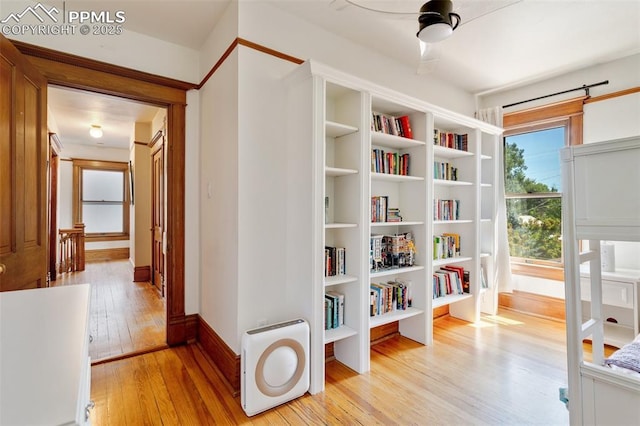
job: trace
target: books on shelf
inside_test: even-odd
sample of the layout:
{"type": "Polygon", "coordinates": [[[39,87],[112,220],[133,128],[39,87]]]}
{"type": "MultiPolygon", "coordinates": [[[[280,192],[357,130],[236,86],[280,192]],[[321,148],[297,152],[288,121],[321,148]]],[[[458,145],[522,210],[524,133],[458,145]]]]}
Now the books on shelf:
{"type": "Polygon", "coordinates": [[[460,212],[460,200],[455,199],[453,200],[449,200],[433,199],[433,210],[434,220],[459,220],[460,212]]]}
{"type": "Polygon", "coordinates": [[[458,169],[453,164],[446,162],[439,162],[435,161],[434,164],[434,179],[457,181],[459,176],[457,175],[458,169]]]}
{"type": "Polygon", "coordinates": [[[413,139],[413,136],[411,127],[409,117],[405,115],[398,117],[372,112],[371,130],[374,131],[404,137],[409,139],[413,139]]]}
{"type": "Polygon", "coordinates": [[[388,207],[388,196],[371,196],[371,222],[398,222],[402,221],[399,208],[394,208],[388,207]]]}
{"type": "Polygon", "coordinates": [[[374,148],[371,153],[371,171],[377,173],[381,173],[398,175],[409,176],[409,170],[410,154],[407,153],[403,154],[396,152],[386,152],[382,149],[374,148]]]}
{"type": "Polygon", "coordinates": [[[387,208],[387,222],[400,222],[402,221],[402,217],[400,213],[400,209],[398,208],[387,208]]]}
{"type": "Polygon", "coordinates": [[[407,280],[397,280],[384,283],[370,283],[370,316],[376,316],[399,310],[405,310],[412,306],[411,289],[411,281],[407,280]]]}
{"type": "Polygon", "coordinates": [[[447,265],[442,267],[433,273],[433,298],[444,297],[450,295],[459,295],[470,292],[469,271],[465,271],[463,267],[451,265],[447,265]]]}
{"type": "Polygon", "coordinates": [[[333,291],[329,291],[325,293],[325,313],[324,317],[325,321],[325,330],[338,328],[344,324],[344,305],[345,299],[344,294],[333,291]]]}
{"type": "Polygon", "coordinates": [[[434,235],[433,240],[433,258],[434,260],[460,257],[461,252],[460,241],[461,239],[459,234],[453,233],[444,233],[440,235],[434,235]]]}
{"type": "Polygon", "coordinates": [[[450,148],[464,151],[468,151],[468,134],[457,134],[452,132],[448,132],[437,129],[434,129],[434,145],[436,145],[450,148]]]}
{"type": "Polygon", "coordinates": [[[346,275],[345,248],[343,247],[333,247],[325,246],[325,276],[346,275]]]}
{"type": "Polygon", "coordinates": [[[371,271],[376,272],[382,270],[399,268],[413,266],[414,262],[415,252],[416,252],[412,234],[410,232],[387,235],[371,235],[370,246],[370,261],[371,271]]]}
{"type": "Polygon", "coordinates": [[[382,241],[383,235],[370,235],[370,270],[377,270],[382,267],[382,241]]]}

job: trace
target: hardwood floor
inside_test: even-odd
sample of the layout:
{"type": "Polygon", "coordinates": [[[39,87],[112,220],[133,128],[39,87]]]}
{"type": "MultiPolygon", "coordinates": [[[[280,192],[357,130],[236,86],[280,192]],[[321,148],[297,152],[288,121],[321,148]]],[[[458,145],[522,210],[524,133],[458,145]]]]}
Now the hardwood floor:
{"type": "Polygon", "coordinates": [[[327,362],[325,392],[313,396],[308,394],[296,400],[250,418],[242,410],[239,397],[233,397],[218,373],[196,345],[176,347],[92,367],[92,399],[97,403],[91,414],[93,425],[136,425],[140,424],[185,425],[216,424],[333,424],[497,425],[568,425],[568,411],[558,398],[558,388],[566,386],[565,332],[563,323],[505,310],[495,317],[484,317],[480,324],[474,325],[449,317],[436,320],[434,346],[427,347],[402,337],[394,337],[373,347],[371,351],[371,372],[359,375],[336,361],[327,362]]]}
{"type": "Polygon", "coordinates": [[[90,333],[93,341],[89,344],[89,352],[93,362],[147,350],[161,346],[166,348],[166,330],[165,321],[166,313],[165,302],[149,282],[133,282],[133,268],[128,260],[118,260],[87,263],[85,271],[61,274],[52,285],[71,285],[81,283],[91,283],[90,333]]]}

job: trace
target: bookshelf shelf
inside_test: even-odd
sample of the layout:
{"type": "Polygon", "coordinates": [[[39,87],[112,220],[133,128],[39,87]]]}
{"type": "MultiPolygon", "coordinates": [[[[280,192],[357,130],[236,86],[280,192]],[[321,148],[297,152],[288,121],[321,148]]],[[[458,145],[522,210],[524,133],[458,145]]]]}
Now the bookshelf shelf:
{"type": "Polygon", "coordinates": [[[450,258],[434,260],[433,261],[433,266],[436,267],[448,265],[458,263],[465,262],[473,260],[473,258],[471,257],[452,257],[450,258]]]}
{"type": "Polygon", "coordinates": [[[371,179],[374,180],[394,182],[401,182],[420,181],[424,181],[424,178],[417,176],[399,175],[383,173],[379,173],[371,172],[371,179]]]}
{"type": "Polygon", "coordinates": [[[356,174],[358,173],[358,170],[352,169],[341,168],[333,167],[325,167],[325,172],[326,176],[331,177],[335,177],[346,176],[356,174]]]}
{"type": "Polygon", "coordinates": [[[325,229],[334,229],[353,228],[358,227],[358,224],[354,223],[329,223],[325,224],[325,229]]]}
{"type": "Polygon", "coordinates": [[[389,227],[410,226],[417,226],[424,225],[424,221],[401,221],[399,222],[371,222],[370,226],[373,227],[389,227]]]}
{"type": "Polygon", "coordinates": [[[496,153],[502,129],[348,75],[308,60],[287,77],[287,178],[288,248],[287,283],[293,294],[287,300],[300,300],[296,312],[308,319],[311,329],[311,394],[324,390],[325,344],[332,343],[335,359],[359,374],[370,370],[370,328],[396,322],[401,335],[426,345],[434,345],[432,308],[448,303],[450,315],[469,321],[479,321],[480,269],[484,268],[492,280],[492,258],[479,253],[495,253],[492,223],[480,219],[494,217],[496,153]],[[440,267],[468,269],[470,293],[433,300],[432,276],[440,267]],[[411,288],[412,308],[370,317],[371,294],[379,300],[392,292],[383,291],[390,286],[402,296],[405,288],[411,288]],[[432,257],[433,237],[459,233],[463,256],[433,261],[432,257]],[[344,296],[344,326],[325,331],[325,314],[340,295],[344,296]],[[437,216],[459,218],[453,221],[434,221],[434,200],[460,200],[455,214],[437,216]],[[434,145],[435,134],[454,134],[453,145],[461,150],[434,145]],[[346,275],[324,277],[324,271],[333,268],[334,253],[346,275]],[[435,180],[436,163],[442,163],[446,176],[455,176],[457,180],[435,180]],[[374,270],[372,265],[414,265],[374,270]],[[394,171],[406,174],[379,173],[375,171],[394,171]],[[385,220],[399,218],[410,219],[397,222],[385,220]]]}
{"type": "Polygon", "coordinates": [[[374,316],[369,316],[369,324],[370,328],[372,328],[380,326],[394,322],[410,318],[424,313],[424,311],[416,308],[408,308],[405,310],[400,310],[394,311],[380,315],[374,316]]]}
{"type": "Polygon", "coordinates": [[[463,224],[467,224],[474,223],[474,221],[470,219],[462,219],[458,220],[434,220],[433,223],[435,225],[450,225],[463,224]]]}
{"type": "Polygon", "coordinates": [[[450,159],[466,157],[470,157],[474,155],[472,152],[464,151],[437,145],[434,145],[434,156],[444,158],[450,159]]]}
{"type": "Polygon", "coordinates": [[[325,276],[324,281],[324,286],[329,287],[341,284],[345,284],[358,281],[358,277],[347,275],[339,275],[335,276],[325,276]]]}
{"type": "Polygon", "coordinates": [[[472,182],[462,181],[457,181],[442,179],[434,179],[434,183],[435,185],[448,186],[472,186],[473,184],[472,182]]]}
{"type": "Polygon", "coordinates": [[[350,327],[343,325],[338,328],[334,329],[326,330],[324,332],[324,344],[335,342],[358,334],[358,331],[350,327]]]}
{"type": "Polygon", "coordinates": [[[377,146],[398,149],[403,149],[413,147],[425,146],[425,142],[417,140],[380,132],[371,132],[371,144],[377,146]]]}
{"type": "Polygon", "coordinates": [[[348,135],[354,133],[358,131],[357,127],[352,126],[331,121],[325,121],[325,128],[326,136],[336,138],[348,135]]]}
{"type": "Polygon", "coordinates": [[[461,295],[450,295],[433,299],[432,304],[433,309],[465,300],[470,300],[473,296],[470,294],[463,294],[461,295]]]}
{"type": "Polygon", "coordinates": [[[377,278],[388,276],[393,276],[407,273],[411,272],[424,270],[424,266],[410,266],[412,267],[392,268],[382,270],[375,272],[371,271],[370,276],[372,279],[377,278]]]}

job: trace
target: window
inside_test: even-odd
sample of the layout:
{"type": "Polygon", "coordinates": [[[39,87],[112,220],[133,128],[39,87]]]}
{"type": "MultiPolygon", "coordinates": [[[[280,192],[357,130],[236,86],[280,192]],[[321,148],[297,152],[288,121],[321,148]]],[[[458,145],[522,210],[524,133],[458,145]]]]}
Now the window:
{"type": "Polygon", "coordinates": [[[507,226],[511,257],[525,263],[536,261],[553,266],[562,266],[561,213],[561,180],[559,151],[565,144],[565,126],[508,136],[504,138],[505,148],[505,191],[507,211],[507,226]]]}
{"type": "Polygon", "coordinates": [[[582,108],[584,97],[564,102],[505,115],[504,120],[505,133],[504,142],[504,152],[505,192],[507,212],[507,223],[512,269],[514,273],[558,280],[563,280],[562,229],[562,194],[559,150],[566,145],[582,144],[582,108]]]}
{"type": "Polygon", "coordinates": [[[74,206],[73,213],[75,223],[84,223],[87,240],[112,240],[128,238],[129,228],[128,177],[127,173],[128,167],[127,163],[82,160],[74,160],[74,206]]]}

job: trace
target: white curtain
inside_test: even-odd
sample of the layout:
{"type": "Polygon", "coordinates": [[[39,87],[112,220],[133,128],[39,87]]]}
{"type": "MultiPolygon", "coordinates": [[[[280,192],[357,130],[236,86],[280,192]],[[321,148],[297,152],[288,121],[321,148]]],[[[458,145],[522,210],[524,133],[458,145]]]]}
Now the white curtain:
{"type": "MultiPolygon", "coordinates": [[[[497,198],[497,210],[496,215],[497,237],[495,253],[496,271],[496,278],[499,292],[511,292],[513,287],[511,270],[508,238],[507,231],[507,222],[505,192],[504,161],[504,143],[498,142],[496,165],[499,169],[496,192],[497,198]]],[[[503,112],[501,107],[493,107],[480,110],[477,113],[477,118],[483,121],[499,127],[503,127],[503,112]]]]}

